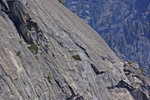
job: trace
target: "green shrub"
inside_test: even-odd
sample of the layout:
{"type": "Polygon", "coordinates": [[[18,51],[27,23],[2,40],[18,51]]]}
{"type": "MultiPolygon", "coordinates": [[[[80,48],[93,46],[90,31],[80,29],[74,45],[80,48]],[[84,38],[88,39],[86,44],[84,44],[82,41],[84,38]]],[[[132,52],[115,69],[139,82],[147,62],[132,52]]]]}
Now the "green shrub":
{"type": "Polygon", "coordinates": [[[140,68],[141,73],[145,73],[144,72],[143,68],[140,68]]]}
{"type": "Polygon", "coordinates": [[[80,60],[82,60],[78,54],[76,55],[71,56],[76,60],[82,61],[80,60]]]}
{"type": "Polygon", "coordinates": [[[49,72],[47,77],[48,83],[52,78],[49,72]]]}
{"type": "Polygon", "coordinates": [[[19,43],[22,44],[23,44],[23,40],[20,40],[19,43]]]}
{"type": "Polygon", "coordinates": [[[19,57],[21,53],[21,51],[19,51],[15,54],[19,57]]]}
{"type": "Polygon", "coordinates": [[[28,46],[28,48],[33,54],[37,54],[39,49],[38,50],[38,45],[36,44],[30,44],[30,46],[28,46]]]}
{"type": "Polygon", "coordinates": [[[62,0],[58,0],[60,3],[64,5],[64,2],[62,0]]]}
{"type": "Polygon", "coordinates": [[[39,60],[38,56],[35,56],[36,60],[38,60],[39,62],[39,60]]]}
{"type": "Polygon", "coordinates": [[[25,3],[26,7],[30,7],[29,6],[28,2],[25,3]]]}
{"type": "Polygon", "coordinates": [[[132,64],[133,62],[132,61],[128,61],[128,64],[132,64]]]}

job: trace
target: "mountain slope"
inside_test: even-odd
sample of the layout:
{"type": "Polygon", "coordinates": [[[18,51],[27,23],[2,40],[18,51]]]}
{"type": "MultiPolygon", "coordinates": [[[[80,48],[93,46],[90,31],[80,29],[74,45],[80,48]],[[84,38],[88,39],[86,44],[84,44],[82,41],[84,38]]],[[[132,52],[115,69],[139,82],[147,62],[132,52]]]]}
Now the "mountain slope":
{"type": "Polygon", "coordinates": [[[82,0],[64,0],[65,4],[68,8],[79,16],[87,23],[98,32],[109,45],[118,56],[127,61],[134,61],[138,63],[144,70],[149,77],[150,67],[150,51],[149,53],[150,47],[150,0],[131,0],[133,1],[125,0],[86,0],[80,1],[82,0]]]}
{"type": "Polygon", "coordinates": [[[148,100],[150,97],[150,89],[149,91],[150,82],[141,72],[138,67],[137,63],[125,63],[118,58],[108,46],[102,38],[91,28],[80,19],[59,3],[55,0],[12,0],[14,1],[8,0],[0,2],[1,11],[0,12],[0,70],[0,96],[1,100],[35,100],[33,99],[42,100],[73,100],[71,99],[80,100],[148,100]]]}

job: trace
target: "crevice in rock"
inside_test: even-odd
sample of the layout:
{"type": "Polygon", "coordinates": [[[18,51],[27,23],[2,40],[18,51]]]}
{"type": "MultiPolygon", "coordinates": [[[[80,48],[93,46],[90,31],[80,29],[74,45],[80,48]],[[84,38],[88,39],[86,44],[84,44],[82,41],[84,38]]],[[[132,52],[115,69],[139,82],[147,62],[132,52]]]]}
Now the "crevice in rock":
{"type": "Polygon", "coordinates": [[[146,93],[144,93],[140,90],[138,89],[136,92],[132,90],[132,92],[131,93],[136,100],[145,100],[149,100],[147,96],[144,94],[146,93]],[[137,98],[138,99],[136,99],[136,98],[137,98]]]}
{"type": "Polygon", "coordinates": [[[99,71],[94,64],[91,64],[91,66],[96,75],[103,74],[107,71],[99,71]]]}
{"type": "Polygon", "coordinates": [[[33,43],[33,41],[30,34],[29,33],[27,27],[26,28],[27,20],[26,22],[27,16],[29,20],[29,16],[26,14],[27,12],[25,14],[26,9],[25,8],[20,1],[15,1],[17,2],[13,1],[9,1],[7,2],[10,9],[10,13],[8,15],[11,20],[14,24],[20,36],[22,36],[26,42],[31,43],[33,43]]]}
{"type": "Polygon", "coordinates": [[[128,75],[132,72],[130,70],[124,69],[125,76],[126,75],[128,75]]]}
{"type": "Polygon", "coordinates": [[[0,10],[6,13],[7,14],[10,12],[8,7],[6,3],[1,0],[0,3],[0,10]]]}
{"type": "Polygon", "coordinates": [[[66,98],[66,100],[84,100],[83,96],[79,96],[81,95],[78,93],[76,95],[71,86],[68,86],[72,94],[70,97],[66,98]]]}
{"type": "MultiPolygon", "coordinates": [[[[6,77],[5,76],[1,76],[0,74],[0,78],[5,82],[9,89],[12,95],[13,94],[14,96],[14,93],[8,82],[6,77]]],[[[10,78],[9,75],[8,77],[10,78]]]]}
{"type": "Polygon", "coordinates": [[[68,86],[72,94],[70,97],[66,98],[66,100],[75,100],[73,99],[77,96],[73,90],[71,86],[68,86]]]}
{"type": "Polygon", "coordinates": [[[38,40],[36,40],[34,41],[33,37],[39,38],[38,37],[38,33],[41,32],[41,31],[37,23],[33,21],[33,20],[30,16],[27,9],[26,8],[20,1],[16,0],[11,0],[13,1],[7,1],[8,8],[5,3],[1,1],[2,2],[0,2],[3,8],[2,11],[3,11],[8,15],[10,19],[14,24],[20,36],[22,36],[25,41],[30,44],[32,44],[36,41],[38,40]]]}
{"type": "Polygon", "coordinates": [[[107,59],[108,61],[108,58],[101,56],[102,60],[106,60],[107,59]]]}
{"type": "MultiPolygon", "coordinates": [[[[136,100],[137,96],[138,97],[139,94],[141,98],[142,96],[142,100],[149,100],[145,94],[141,91],[138,89],[134,89],[133,86],[129,85],[129,84],[122,80],[121,81],[120,80],[118,84],[114,86],[108,87],[107,88],[111,90],[111,89],[120,88],[126,88],[136,100]],[[136,91],[136,92],[135,93],[135,91],[136,91]]],[[[138,100],[139,100],[139,99],[138,98],[138,100]]]]}
{"type": "Polygon", "coordinates": [[[74,100],[84,100],[83,96],[78,96],[77,94],[77,98],[74,100]]]}
{"type": "Polygon", "coordinates": [[[61,91],[61,93],[66,94],[64,95],[68,95],[68,93],[67,92],[61,84],[62,83],[58,80],[55,80],[55,81],[57,85],[61,91]]]}
{"type": "MultiPolygon", "coordinates": [[[[85,99],[81,96],[80,96],[79,92],[77,95],[74,91],[73,89],[69,84],[68,87],[71,93],[71,96],[67,97],[66,100],[83,100],[85,99]]],[[[55,80],[56,83],[61,90],[64,94],[66,94],[68,93],[64,91],[63,88],[58,80],[55,80]]]]}
{"type": "Polygon", "coordinates": [[[61,88],[61,86],[57,80],[55,80],[55,81],[59,88],[61,88]]]}
{"type": "Polygon", "coordinates": [[[129,85],[129,84],[122,80],[120,81],[119,82],[117,85],[109,87],[107,88],[110,89],[121,88],[125,88],[129,90],[130,91],[134,90],[133,89],[133,87],[129,85]]]}
{"type": "Polygon", "coordinates": [[[75,41],[76,46],[77,46],[82,50],[83,50],[87,57],[90,58],[89,54],[88,53],[85,48],[81,46],[77,43],[75,41]]]}

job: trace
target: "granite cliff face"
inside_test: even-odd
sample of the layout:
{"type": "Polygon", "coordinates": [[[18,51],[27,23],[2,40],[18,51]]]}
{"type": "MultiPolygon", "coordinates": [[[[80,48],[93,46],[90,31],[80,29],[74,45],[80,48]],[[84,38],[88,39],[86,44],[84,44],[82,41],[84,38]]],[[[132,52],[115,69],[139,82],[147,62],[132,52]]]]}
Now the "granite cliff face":
{"type": "Polygon", "coordinates": [[[3,100],[150,100],[150,82],[140,70],[137,64],[129,62],[124,62],[116,56],[102,38],[92,29],[80,19],[63,6],[56,0],[1,0],[0,3],[0,72],[0,99],[3,100]]]}
{"type": "Polygon", "coordinates": [[[118,56],[123,59],[127,61],[134,61],[138,63],[144,70],[149,77],[150,77],[150,48],[150,0],[64,0],[65,4],[68,8],[79,16],[87,23],[98,32],[109,45],[118,56]]]}

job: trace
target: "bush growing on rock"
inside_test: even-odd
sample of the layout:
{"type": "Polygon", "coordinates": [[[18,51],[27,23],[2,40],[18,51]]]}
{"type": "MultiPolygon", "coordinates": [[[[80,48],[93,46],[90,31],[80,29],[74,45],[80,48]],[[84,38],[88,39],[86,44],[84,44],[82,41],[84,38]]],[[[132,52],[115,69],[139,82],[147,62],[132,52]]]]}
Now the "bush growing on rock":
{"type": "Polygon", "coordinates": [[[64,5],[64,2],[62,0],[58,0],[60,3],[64,5]]]}
{"type": "Polygon", "coordinates": [[[21,51],[19,51],[15,54],[19,57],[21,53],[21,51]]]}
{"type": "Polygon", "coordinates": [[[48,83],[52,78],[49,72],[47,77],[48,83]]]}
{"type": "Polygon", "coordinates": [[[33,54],[37,54],[39,49],[38,50],[38,45],[36,44],[30,44],[30,46],[28,46],[28,48],[33,54]]]}
{"type": "Polygon", "coordinates": [[[132,61],[128,61],[128,64],[132,64],[133,62],[132,61]]]}
{"type": "Polygon", "coordinates": [[[71,56],[76,60],[82,61],[80,60],[82,60],[78,54],[76,55],[71,56]]]}
{"type": "Polygon", "coordinates": [[[145,73],[144,72],[143,68],[140,68],[141,73],[145,73]]]}

